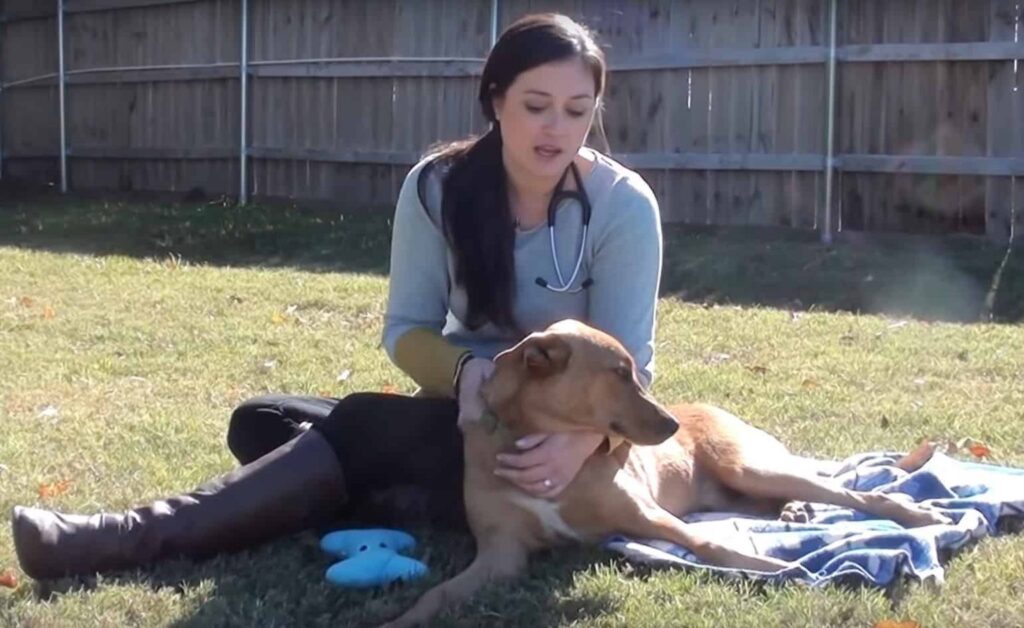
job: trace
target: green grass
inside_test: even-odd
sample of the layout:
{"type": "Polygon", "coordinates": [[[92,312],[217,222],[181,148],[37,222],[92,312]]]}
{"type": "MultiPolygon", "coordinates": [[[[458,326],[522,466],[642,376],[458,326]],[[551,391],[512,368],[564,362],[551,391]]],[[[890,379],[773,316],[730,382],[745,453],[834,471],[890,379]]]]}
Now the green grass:
{"type": "MultiPolygon", "coordinates": [[[[243,399],[266,392],[329,394],[412,386],[387,360],[378,344],[386,293],[388,212],[57,200],[45,198],[0,204],[0,509],[38,502],[39,485],[69,480],[67,492],[43,501],[54,508],[91,511],[124,507],[194,485],[234,466],[223,440],[230,410],[243,399]]],[[[870,449],[908,449],[922,437],[983,439],[1000,463],[1024,465],[1024,262],[1020,254],[968,238],[846,237],[827,249],[809,235],[789,232],[668,228],[663,298],[659,310],[657,396],[664,401],[699,399],[721,404],[778,435],[801,453],[836,457],[870,449]]],[[[490,589],[438,622],[440,626],[868,626],[882,619],[911,619],[928,626],[1024,626],[1024,536],[984,540],[952,558],[941,593],[910,585],[893,589],[762,587],[725,582],[697,573],[637,569],[593,547],[561,550],[535,557],[526,580],[490,589]]],[[[321,578],[327,563],[311,533],[199,564],[176,560],[152,570],[36,587],[25,576],[17,590],[0,589],[0,625],[37,626],[340,626],[372,624],[404,608],[425,588],[469,561],[473,543],[458,532],[415,529],[433,574],[428,581],[384,592],[356,593],[328,587],[321,578]]],[[[8,532],[0,527],[0,570],[17,565],[8,532]]]]}

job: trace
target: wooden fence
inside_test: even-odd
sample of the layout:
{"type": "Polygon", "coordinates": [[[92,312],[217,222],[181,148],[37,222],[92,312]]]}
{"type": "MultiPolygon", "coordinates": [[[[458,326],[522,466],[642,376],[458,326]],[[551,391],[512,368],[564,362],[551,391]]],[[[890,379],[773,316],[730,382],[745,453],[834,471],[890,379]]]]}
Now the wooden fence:
{"type": "Polygon", "coordinates": [[[348,204],[391,204],[407,168],[428,144],[484,130],[475,99],[476,81],[493,36],[514,19],[530,11],[558,10],[580,18],[598,32],[612,67],[605,121],[614,156],[642,171],[661,201],[664,220],[703,224],[766,224],[818,229],[827,237],[836,230],[963,231],[1005,241],[1024,228],[1024,32],[1022,0],[185,0],[63,0],[34,1],[0,0],[0,152],[2,177],[61,182],[73,189],[189,190],[257,197],[327,198],[348,204]]]}

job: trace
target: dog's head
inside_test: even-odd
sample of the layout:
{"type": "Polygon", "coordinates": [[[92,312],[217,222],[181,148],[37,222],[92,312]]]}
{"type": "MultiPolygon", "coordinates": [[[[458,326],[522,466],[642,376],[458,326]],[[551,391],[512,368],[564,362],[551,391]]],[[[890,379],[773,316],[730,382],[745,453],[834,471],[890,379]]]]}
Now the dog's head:
{"type": "Polygon", "coordinates": [[[482,388],[482,394],[489,407],[514,430],[521,433],[539,432],[596,431],[607,434],[617,434],[638,445],[659,444],[675,433],[679,423],[643,389],[637,377],[633,360],[623,346],[611,336],[577,321],[565,320],[553,325],[543,332],[534,333],[495,358],[495,371],[482,388]]]}

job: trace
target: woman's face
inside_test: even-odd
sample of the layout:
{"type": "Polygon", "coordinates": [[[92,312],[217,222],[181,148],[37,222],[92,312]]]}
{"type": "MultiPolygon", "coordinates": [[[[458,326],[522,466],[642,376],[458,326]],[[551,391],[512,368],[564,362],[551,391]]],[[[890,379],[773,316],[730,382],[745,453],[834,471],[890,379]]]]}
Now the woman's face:
{"type": "Polygon", "coordinates": [[[535,67],[518,75],[503,96],[494,98],[494,107],[501,129],[506,167],[523,174],[543,179],[559,178],[574,158],[588,135],[596,109],[596,86],[592,73],[579,57],[563,61],[550,63],[535,67]]]}

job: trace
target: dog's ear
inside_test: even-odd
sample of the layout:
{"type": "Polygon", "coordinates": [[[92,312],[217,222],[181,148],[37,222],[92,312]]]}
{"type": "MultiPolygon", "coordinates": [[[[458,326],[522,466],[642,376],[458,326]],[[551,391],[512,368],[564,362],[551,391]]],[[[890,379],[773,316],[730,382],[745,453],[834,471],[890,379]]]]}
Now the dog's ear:
{"type": "Polygon", "coordinates": [[[481,392],[487,405],[500,416],[506,424],[520,423],[525,418],[522,414],[521,404],[516,402],[524,384],[536,378],[547,377],[565,369],[572,353],[568,342],[554,334],[533,334],[516,345],[495,357],[495,370],[491,377],[482,385],[481,392]]]}
{"type": "Polygon", "coordinates": [[[566,367],[571,356],[571,348],[568,342],[555,333],[533,334],[523,341],[522,354],[523,363],[531,375],[537,377],[546,377],[563,371],[566,367]]]}
{"type": "Polygon", "coordinates": [[[571,355],[569,343],[555,334],[545,334],[535,333],[495,357],[496,370],[492,376],[483,386],[483,393],[488,404],[493,408],[499,408],[513,399],[524,382],[532,378],[546,377],[565,369],[571,355]]]}

